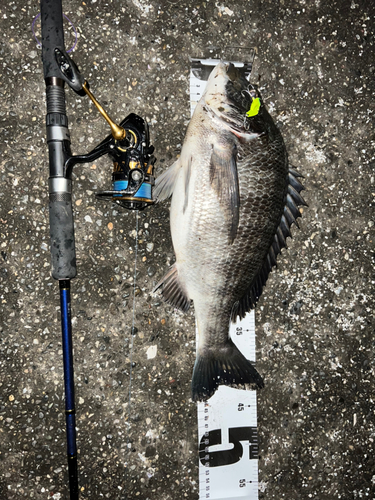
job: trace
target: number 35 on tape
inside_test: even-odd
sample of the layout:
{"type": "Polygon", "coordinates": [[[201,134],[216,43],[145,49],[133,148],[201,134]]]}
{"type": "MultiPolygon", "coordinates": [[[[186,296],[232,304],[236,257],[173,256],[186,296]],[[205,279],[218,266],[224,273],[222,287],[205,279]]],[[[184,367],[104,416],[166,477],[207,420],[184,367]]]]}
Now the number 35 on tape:
{"type": "Polygon", "coordinates": [[[208,402],[198,404],[198,424],[199,446],[199,499],[222,500],[233,500],[239,498],[250,500],[258,500],[258,453],[256,392],[240,390],[221,385],[218,390],[208,402]]]}

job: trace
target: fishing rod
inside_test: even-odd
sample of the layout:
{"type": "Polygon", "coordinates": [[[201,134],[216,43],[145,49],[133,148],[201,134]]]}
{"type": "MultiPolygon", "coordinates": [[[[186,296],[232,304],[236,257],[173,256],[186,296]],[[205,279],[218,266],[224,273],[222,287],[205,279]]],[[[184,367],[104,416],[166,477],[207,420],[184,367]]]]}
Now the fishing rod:
{"type": "Polygon", "coordinates": [[[46,124],[49,159],[49,210],[52,275],[59,282],[64,377],[67,450],[70,500],[79,500],[74,386],[73,351],[71,316],[70,281],[77,275],[73,211],[72,206],[72,173],[74,165],[93,161],[104,155],[108,155],[113,162],[112,189],[96,193],[98,198],[110,201],[130,210],[140,210],[152,204],[152,188],[154,184],[154,164],[156,160],[153,155],[154,147],[150,144],[148,124],[144,119],[134,113],[130,114],[118,125],[112,120],[93,95],[88,82],[81,75],[77,66],[65,50],[64,41],[62,4],[61,0],[41,0],[42,54],[47,106],[46,124]],[[65,83],[80,96],[88,95],[111,129],[111,133],[90,152],[80,155],[72,155],[65,100],[65,83]]]}

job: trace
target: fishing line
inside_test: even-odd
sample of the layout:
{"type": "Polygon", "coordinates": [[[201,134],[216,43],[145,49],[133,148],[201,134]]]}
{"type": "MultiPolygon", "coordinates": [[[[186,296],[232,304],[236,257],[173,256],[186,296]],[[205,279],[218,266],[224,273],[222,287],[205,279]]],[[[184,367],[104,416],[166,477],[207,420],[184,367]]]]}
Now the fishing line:
{"type": "MultiPolygon", "coordinates": [[[[133,280],[133,295],[132,318],[131,334],[130,351],[130,362],[129,383],[128,412],[129,426],[130,424],[130,420],[131,398],[132,380],[133,358],[133,352],[134,338],[135,328],[134,324],[135,320],[135,304],[136,290],[137,268],[138,240],[139,220],[139,212],[140,211],[136,210],[136,226],[135,249],[134,271],[133,280]]],[[[129,444],[130,438],[128,432],[127,441],[127,447],[129,451],[129,444]]]]}

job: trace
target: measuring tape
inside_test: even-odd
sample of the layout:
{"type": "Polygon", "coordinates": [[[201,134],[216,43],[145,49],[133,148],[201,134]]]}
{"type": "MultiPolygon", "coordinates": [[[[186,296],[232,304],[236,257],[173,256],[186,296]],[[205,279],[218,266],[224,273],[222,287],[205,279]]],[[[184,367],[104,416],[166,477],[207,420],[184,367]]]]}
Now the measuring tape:
{"type": "MultiPolygon", "coordinates": [[[[239,498],[249,500],[258,500],[258,450],[257,427],[257,406],[256,391],[246,391],[225,386],[221,386],[207,402],[198,403],[199,477],[199,500],[234,500],[239,498]]],[[[248,360],[255,362],[255,322],[254,311],[250,311],[241,321],[231,324],[229,334],[232,340],[248,360]]],[[[204,91],[209,74],[219,61],[218,59],[191,59],[190,83],[191,116],[204,91]]],[[[251,73],[252,63],[233,62],[234,66],[245,67],[246,77],[251,73]]]]}

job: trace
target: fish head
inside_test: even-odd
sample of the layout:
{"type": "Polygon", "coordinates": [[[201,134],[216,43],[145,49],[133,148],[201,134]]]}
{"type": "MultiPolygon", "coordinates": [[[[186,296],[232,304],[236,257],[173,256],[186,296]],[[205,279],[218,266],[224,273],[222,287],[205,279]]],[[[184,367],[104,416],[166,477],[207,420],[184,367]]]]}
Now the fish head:
{"type": "Polygon", "coordinates": [[[247,129],[252,121],[258,120],[263,108],[263,102],[257,86],[250,84],[246,77],[243,69],[235,66],[231,63],[220,61],[212,71],[209,77],[203,97],[205,106],[210,112],[223,121],[231,125],[236,129],[247,129]]]}

